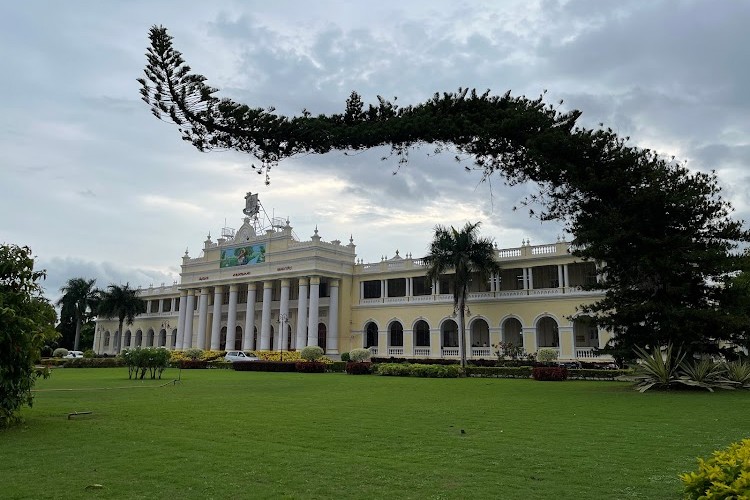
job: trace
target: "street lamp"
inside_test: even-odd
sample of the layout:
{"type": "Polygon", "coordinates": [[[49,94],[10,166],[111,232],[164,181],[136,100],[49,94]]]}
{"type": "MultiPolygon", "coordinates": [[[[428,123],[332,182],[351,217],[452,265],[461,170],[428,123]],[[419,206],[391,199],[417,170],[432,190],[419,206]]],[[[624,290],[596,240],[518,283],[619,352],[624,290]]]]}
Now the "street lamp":
{"type": "Polygon", "coordinates": [[[283,361],[283,353],[284,343],[286,339],[286,332],[285,325],[288,321],[288,315],[284,313],[280,313],[279,316],[280,333],[279,338],[280,361],[283,361]]]}

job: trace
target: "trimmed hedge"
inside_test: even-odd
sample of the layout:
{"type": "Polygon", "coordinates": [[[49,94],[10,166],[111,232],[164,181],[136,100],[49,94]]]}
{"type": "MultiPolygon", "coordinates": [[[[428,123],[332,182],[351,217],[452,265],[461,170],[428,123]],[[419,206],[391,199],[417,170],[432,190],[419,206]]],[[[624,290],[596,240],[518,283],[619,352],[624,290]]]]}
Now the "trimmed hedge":
{"type": "Polygon", "coordinates": [[[368,362],[347,362],[346,365],[346,373],[353,375],[358,375],[373,374],[372,363],[368,362]]]}
{"type": "Polygon", "coordinates": [[[315,361],[300,361],[295,364],[296,370],[301,373],[325,373],[326,369],[326,363],[315,361]]]}
{"type": "Polygon", "coordinates": [[[530,366],[507,367],[483,367],[467,366],[465,370],[467,375],[473,377],[506,378],[520,378],[527,379],[531,377],[532,369],[530,366]]]}
{"type": "Polygon", "coordinates": [[[297,362],[291,361],[269,361],[259,360],[257,361],[239,361],[232,363],[232,368],[236,371],[252,371],[275,372],[297,372],[296,366],[297,362]]]}
{"type": "Polygon", "coordinates": [[[591,369],[568,369],[568,373],[569,379],[588,380],[616,380],[616,378],[625,375],[632,375],[634,371],[621,369],[617,370],[591,369]]]}
{"type": "Polygon", "coordinates": [[[179,368],[184,369],[204,369],[208,368],[208,362],[204,360],[192,359],[181,359],[177,364],[179,368]]]}
{"type": "Polygon", "coordinates": [[[335,372],[339,373],[346,372],[347,362],[343,361],[334,361],[326,364],[326,372],[335,372]]]}
{"type": "Polygon", "coordinates": [[[411,364],[407,363],[383,363],[377,365],[377,374],[385,376],[407,376],[437,378],[457,378],[462,375],[462,371],[459,365],[455,364],[447,365],[432,365],[415,363],[411,364]]]}
{"type": "Polygon", "coordinates": [[[125,366],[124,360],[120,358],[111,357],[107,358],[66,358],[60,359],[54,358],[44,359],[40,361],[40,364],[49,367],[82,368],[106,368],[121,367],[125,366]]]}
{"type": "Polygon", "coordinates": [[[568,377],[568,370],[564,367],[548,367],[541,366],[532,368],[532,378],[539,381],[565,381],[568,377]]]}

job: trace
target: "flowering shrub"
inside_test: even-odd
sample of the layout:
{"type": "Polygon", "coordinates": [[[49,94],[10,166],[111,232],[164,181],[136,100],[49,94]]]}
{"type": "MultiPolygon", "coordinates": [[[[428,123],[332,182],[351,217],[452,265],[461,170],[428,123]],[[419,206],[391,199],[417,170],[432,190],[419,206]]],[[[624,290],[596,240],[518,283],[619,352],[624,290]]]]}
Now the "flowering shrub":
{"type": "Polygon", "coordinates": [[[539,362],[545,363],[555,361],[558,357],[558,353],[556,349],[542,348],[537,351],[536,359],[539,362]]]}
{"type": "Polygon", "coordinates": [[[314,361],[300,361],[295,364],[296,371],[302,373],[324,373],[326,370],[326,364],[322,362],[314,361]]]}
{"type": "Polygon", "coordinates": [[[498,359],[498,360],[502,360],[507,359],[515,360],[526,357],[525,351],[522,345],[518,345],[511,342],[500,342],[497,344],[492,344],[492,347],[495,348],[495,353],[498,359]]]}
{"type": "Polygon", "coordinates": [[[307,346],[300,351],[300,355],[302,359],[309,361],[314,361],[324,356],[324,352],[322,348],[318,346],[307,346]]]}
{"type": "Polygon", "coordinates": [[[350,361],[346,363],[346,372],[349,374],[355,375],[372,374],[372,363],[368,362],[358,362],[350,361]]]}
{"type": "Polygon", "coordinates": [[[299,351],[285,351],[281,352],[277,351],[265,351],[257,350],[251,352],[259,358],[259,359],[269,361],[298,361],[301,359],[299,351]]]}
{"type": "Polygon", "coordinates": [[[357,348],[349,352],[349,356],[350,360],[355,362],[366,361],[370,359],[372,354],[370,350],[362,348],[357,348]]]}
{"type": "Polygon", "coordinates": [[[203,352],[201,359],[208,361],[212,361],[223,358],[226,354],[226,351],[220,350],[209,350],[203,352]]]}
{"type": "Polygon", "coordinates": [[[534,367],[532,370],[532,376],[535,380],[544,381],[565,381],[568,377],[568,372],[566,367],[534,367]]]}
{"type": "Polygon", "coordinates": [[[750,498],[750,439],[745,439],[740,442],[731,444],[726,450],[715,451],[708,460],[698,458],[698,471],[681,474],[680,478],[684,484],[685,499],[701,499],[709,500],[750,498]]]}
{"type": "Polygon", "coordinates": [[[63,348],[56,348],[53,352],[53,357],[57,358],[61,358],[67,355],[69,352],[67,349],[63,348]]]}

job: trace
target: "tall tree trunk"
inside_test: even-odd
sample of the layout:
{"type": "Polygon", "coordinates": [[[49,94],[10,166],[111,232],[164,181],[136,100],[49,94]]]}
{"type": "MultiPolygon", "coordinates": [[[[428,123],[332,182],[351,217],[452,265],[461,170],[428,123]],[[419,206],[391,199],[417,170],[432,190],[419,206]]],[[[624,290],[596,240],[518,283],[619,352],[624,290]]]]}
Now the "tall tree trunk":
{"type": "Polygon", "coordinates": [[[78,351],[79,349],[80,338],[80,334],[82,326],[82,319],[78,316],[77,315],[76,321],[76,325],[74,341],[74,350],[78,351]]]}
{"type": "Polygon", "coordinates": [[[124,340],[124,335],[122,331],[123,327],[124,319],[119,320],[119,332],[118,330],[120,340],[116,350],[115,354],[119,354],[122,348],[123,338],[124,340]]]}
{"type": "Polygon", "coordinates": [[[459,297],[459,312],[458,310],[459,318],[459,344],[460,358],[461,368],[465,370],[466,364],[466,358],[465,325],[465,293],[462,293],[459,297]]]}

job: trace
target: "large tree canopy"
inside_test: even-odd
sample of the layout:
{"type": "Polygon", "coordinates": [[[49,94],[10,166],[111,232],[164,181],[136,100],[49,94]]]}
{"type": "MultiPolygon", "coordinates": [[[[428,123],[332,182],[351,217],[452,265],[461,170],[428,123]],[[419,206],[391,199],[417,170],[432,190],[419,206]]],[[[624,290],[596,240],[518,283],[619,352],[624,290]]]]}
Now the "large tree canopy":
{"type": "Polygon", "coordinates": [[[291,117],[275,114],[273,108],[256,108],[214,96],[218,90],[205,84],[206,77],[192,73],[164,27],[150,29],[150,44],[141,93],[156,117],[177,123],[183,138],[202,151],[231,149],[251,154],[260,160],[259,172],[266,172],[281,160],[301,153],[323,153],[335,150],[358,150],[387,145],[403,156],[411,146],[425,144],[454,149],[470,157],[485,176],[500,173],[511,184],[534,181],[540,192],[527,201],[539,207],[537,216],[543,220],[558,220],[574,236],[575,254],[602,264],[602,278],[596,286],[606,290],[606,299],[586,308],[600,325],[615,330],[620,347],[662,344],[671,340],[700,350],[714,348],[713,327],[720,316],[716,281],[736,265],[733,252],[738,242],[750,239],[741,222],[730,219],[731,206],[722,198],[715,174],[693,172],[648,150],[632,147],[610,129],[591,130],[576,125],[580,111],[561,112],[541,98],[533,99],[468,90],[438,94],[423,103],[401,107],[380,97],[377,105],[365,106],[358,94],[352,93],[342,114],[314,116],[306,111],[291,117]]]}

